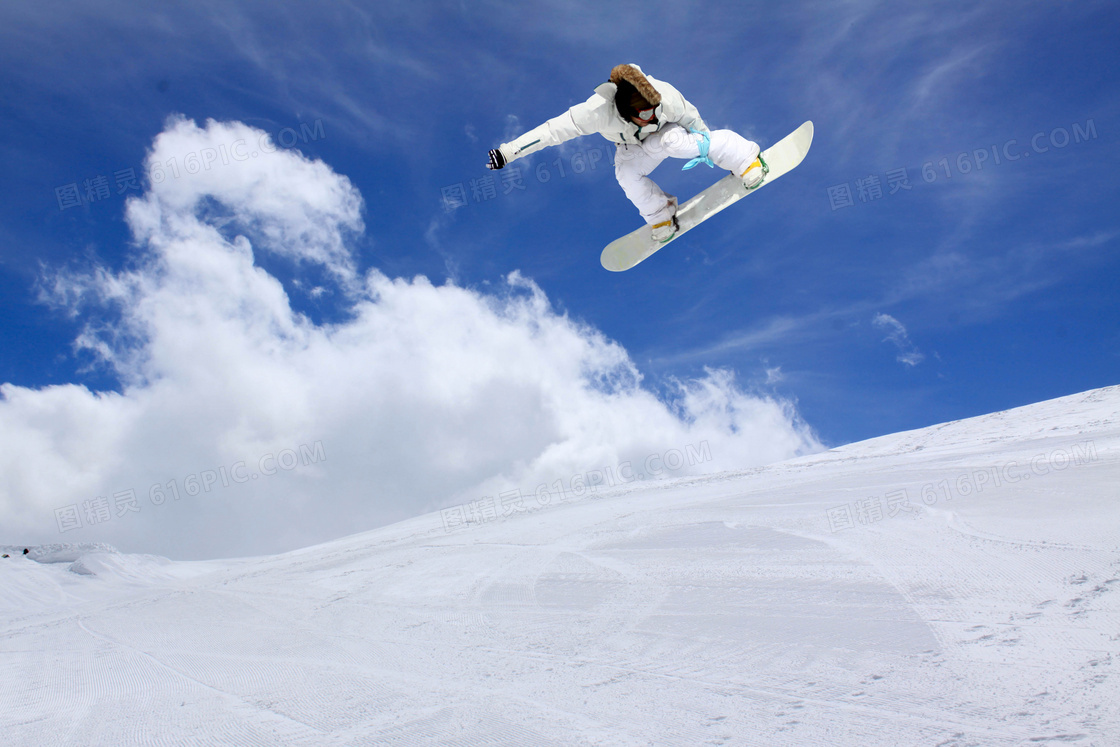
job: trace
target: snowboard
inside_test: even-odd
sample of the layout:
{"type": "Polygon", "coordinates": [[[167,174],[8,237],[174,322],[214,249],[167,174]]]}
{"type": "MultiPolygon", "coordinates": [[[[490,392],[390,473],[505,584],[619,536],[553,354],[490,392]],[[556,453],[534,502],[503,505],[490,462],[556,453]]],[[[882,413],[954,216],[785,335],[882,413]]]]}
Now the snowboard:
{"type": "Polygon", "coordinates": [[[812,121],[807,121],[790,134],[763,152],[762,157],[770,169],[761,185],[748,191],[738,176],[730,174],[693,197],[678,208],[677,215],[679,230],[668,242],[658,243],[652,240],[649,226],[645,225],[611,243],[601,253],[601,265],[608,270],[618,272],[630,269],[707,219],[749,194],[756,192],[799,165],[809,150],[813,137],[814,130],[812,121]]]}

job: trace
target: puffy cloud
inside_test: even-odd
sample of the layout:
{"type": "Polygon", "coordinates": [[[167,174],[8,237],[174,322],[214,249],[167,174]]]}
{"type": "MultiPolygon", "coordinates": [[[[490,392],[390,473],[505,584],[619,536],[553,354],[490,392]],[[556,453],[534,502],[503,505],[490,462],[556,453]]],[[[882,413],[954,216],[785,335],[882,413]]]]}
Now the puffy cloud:
{"type": "Polygon", "coordinates": [[[141,252],[132,268],[119,272],[58,273],[46,284],[53,299],[77,312],[113,310],[112,323],[89,324],[77,341],[118,375],[121,392],[100,393],[75,385],[31,389],[5,384],[0,390],[0,539],[13,542],[105,541],[126,550],[192,558],[266,553],[299,547],[510,489],[532,492],[539,484],[677,449],[707,457],[671,474],[749,467],[821,448],[788,402],[742,391],[727,371],[708,371],[701,379],[677,382],[661,398],[648,388],[625,350],[602,333],[557,311],[534,282],[513,272],[494,293],[357,270],[347,237],[361,229],[361,197],[346,178],[294,151],[262,150],[240,161],[231,156],[251,153],[264,134],[238,123],[196,123],[176,118],[155,141],[146,165],[209,161],[210,167],[167,177],[130,202],[126,216],[141,252]],[[295,310],[281,282],[261,266],[265,255],[287,260],[336,288],[346,320],[319,324],[295,310]]]}
{"type": "Polygon", "coordinates": [[[129,222],[137,239],[153,243],[196,238],[204,229],[240,232],[254,237],[258,245],[273,253],[293,259],[322,265],[343,280],[353,277],[353,261],[345,239],[348,235],[362,230],[361,198],[348,179],[333,172],[325,163],[303,159],[296,153],[286,153],[265,133],[240,123],[209,123],[201,129],[192,121],[176,116],[154,142],[146,163],[146,171],[153,176],[149,194],[130,205],[129,222]]]}

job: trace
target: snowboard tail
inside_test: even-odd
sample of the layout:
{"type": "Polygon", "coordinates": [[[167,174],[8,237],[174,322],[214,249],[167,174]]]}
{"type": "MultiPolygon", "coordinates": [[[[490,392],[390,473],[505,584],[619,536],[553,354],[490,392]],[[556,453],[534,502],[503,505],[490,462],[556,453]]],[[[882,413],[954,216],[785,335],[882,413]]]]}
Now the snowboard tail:
{"type": "Polygon", "coordinates": [[[691,229],[740,199],[763,188],[800,164],[810,148],[814,131],[812,121],[807,121],[790,134],[763,152],[762,157],[769,167],[769,171],[762,183],[749,191],[738,176],[730,174],[693,197],[679,207],[676,216],[680,226],[678,231],[669,241],[658,243],[652,240],[649,226],[645,225],[609,244],[601,253],[601,264],[605,269],[617,272],[629,269],[641,262],[691,229]]]}

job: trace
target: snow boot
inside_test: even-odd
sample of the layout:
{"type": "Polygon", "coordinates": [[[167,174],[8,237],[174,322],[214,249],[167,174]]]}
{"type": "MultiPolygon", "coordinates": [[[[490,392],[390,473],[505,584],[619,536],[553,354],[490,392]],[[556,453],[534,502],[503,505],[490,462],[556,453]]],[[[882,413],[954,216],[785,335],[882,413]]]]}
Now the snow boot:
{"type": "MultiPolygon", "coordinates": [[[[668,213],[668,219],[650,225],[652,239],[655,243],[662,244],[666,243],[676,235],[679,230],[679,224],[676,217],[678,205],[677,198],[672,195],[666,195],[666,202],[664,211],[659,211],[660,215],[662,216],[668,213]]],[[[655,215],[654,219],[661,216],[655,215]]]]}

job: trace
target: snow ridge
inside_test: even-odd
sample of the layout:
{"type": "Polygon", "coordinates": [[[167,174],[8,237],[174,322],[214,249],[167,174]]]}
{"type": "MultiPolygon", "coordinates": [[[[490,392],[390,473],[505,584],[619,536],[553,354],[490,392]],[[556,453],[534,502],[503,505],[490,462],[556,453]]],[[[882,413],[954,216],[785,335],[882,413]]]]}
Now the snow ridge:
{"type": "Polygon", "coordinates": [[[807,745],[1108,745],[1120,743],[1120,533],[1120,387],[1111,387],[1017,409],[872,440],[762,468],[605,491],[448,532],[436,513],[284,555],[182,564],[100,548],[35,550],[45,563],[14,556],[0,562],[0,645],[12,685],[0,693],[0,726],[13,743],[126,744],[193,742],[300,745],[478,743],[562,745],[685,744],[807,745]]]}

